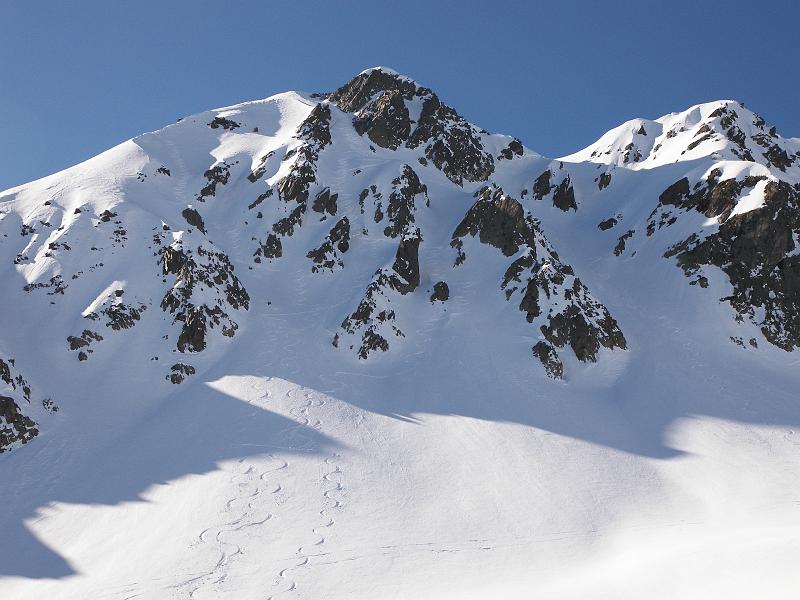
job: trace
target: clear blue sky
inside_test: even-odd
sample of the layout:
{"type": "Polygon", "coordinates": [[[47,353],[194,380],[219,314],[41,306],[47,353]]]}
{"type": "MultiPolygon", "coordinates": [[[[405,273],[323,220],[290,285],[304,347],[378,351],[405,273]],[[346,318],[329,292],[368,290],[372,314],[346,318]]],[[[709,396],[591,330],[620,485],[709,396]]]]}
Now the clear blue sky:
{"type": "Polygon", "coordinates": [[[332,90],[366,67],[386,64],[430,87],[473,122],[489,130],[518,136],[531,148],[549,156],[563,155],[588,144],[608,129],[634,116],[655,117],[705,101],[724,98],[740,99],[788,136],[800,136],[798,79],[800,3],[794,1],[583,1],[516,2],[488,1],[300,2],[110,1],[0,0],[0,190],[72,165],[141,132],[157,129],[191,113],[289,90],[319,91],[332,90]]]}

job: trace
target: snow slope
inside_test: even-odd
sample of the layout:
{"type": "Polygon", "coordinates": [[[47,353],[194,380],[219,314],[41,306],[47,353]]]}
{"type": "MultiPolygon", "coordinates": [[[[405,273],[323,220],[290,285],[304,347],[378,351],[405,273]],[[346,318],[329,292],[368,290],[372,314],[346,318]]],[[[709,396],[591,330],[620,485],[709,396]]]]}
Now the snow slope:
{"type": "Polygon", "coordinates": [[[797,352],[799,335],[800,147],[736,103],[717,101],[658,119],[627,122],[574,156],[552,160],[466,122],[430,90],[388,69],[374,67],[328,96],[290,93],[196,115],[118,146],[73,168],[0,194],[0,357],[9,368],[0,420],[9,442],[0,444],[0,592],[4,598],[443,598],[794,598],[800,581],[800,468],[797,352]]]}

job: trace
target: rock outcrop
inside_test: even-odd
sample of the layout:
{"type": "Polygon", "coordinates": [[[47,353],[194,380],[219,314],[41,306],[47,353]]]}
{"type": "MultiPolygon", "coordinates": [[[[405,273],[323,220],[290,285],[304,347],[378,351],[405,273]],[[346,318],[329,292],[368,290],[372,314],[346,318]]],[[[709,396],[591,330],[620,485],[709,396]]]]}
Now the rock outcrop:
{"type": "Polygon", "coordinates": [[[15,447],[27,443],[39,434],[39,429],[37,424],[22,411],[30,405],[31,395],[30,385],[16,369],[15,361],[4,357],[0,357],[0,453],[10,451],[15,447]]]}
{"type": "Polygon", "coordinates": [[[182,324],[176,345],[179,352],[201,352],[207,345],[206,336],[209,329],[220,328],[223,336],[232,337],[239,326],[230,313],[235,310],[245,310],[249,308],[250,297],[234,273],[234,267],[228,256],[204,243],[191,247],[182,240],[177,240],[163,248],[160,254],[163,275],[175,278],[173,283],[160,302],[161,309],[173,316],[173,322],[182,324]]]}
{"type": "Polygon", "coordinates": [[[693,195],[684,194],[684,182],[678,182],[681,194],[676,194],[675,185],[671,189],[669,200],[690,202],[693,209],[709,214],[720,213],[723,220],[716,232],[705,236],[694,234],[666,251],[665,257],[674,258],[689,278],[701,275],[705,267],[714,266],[720,269],[727,275],[733,290],[732,294],[721,299],[731,305],[739,320],[747,319],[759,327],[767,341],[787,351],[800,347],[800,253],[797,248],[800,235],[800,191],[784,182],[769,181],[764,188],[763,206],[740,214],[729,216],[737,194],[754,184],[752,179],[738,182],[729,179],[714,186],[702,187],[693,195]]]}
{"type": "Polygon", "coordinates": [[[548,375],[555,378],[564,377],[563,365],[557,350],[569,346],[579,361],[596,361],[600,347],[626,349],[626,340],[616,321],[599,301],[593,297],[568,264],[563,264],[541,231],[540,225],[531,215],[527,214],[519,201],[509,196],[500,188],[487,188],[480,191],[478,199],[454,232],[452,245],[457,251],[456,266],[464,264],[467,259],[464,247],[464,237],[477,237],[481,243],[497,248],[507,257],[517,257],[509,266],[500,285],[507,301],[514,300],[528,322],[535,325],[543,339],[533,347],[533,353],[543,364],[548,375]]]}

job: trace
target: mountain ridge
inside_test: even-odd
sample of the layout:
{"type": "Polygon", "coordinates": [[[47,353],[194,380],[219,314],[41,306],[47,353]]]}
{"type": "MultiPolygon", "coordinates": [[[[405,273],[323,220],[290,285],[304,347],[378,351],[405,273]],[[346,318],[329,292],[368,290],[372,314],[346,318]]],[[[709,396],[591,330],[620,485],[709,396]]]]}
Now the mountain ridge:
{"type": "MultiPolygon", "coordinates": [[[[82,164],[39,181],[40,185],[120,155],[128,164],[134,151],[137,182],[148,186],[151,177],[159,191],[186,203],[179,218],[156,220],[149,246],[159,258],[162,282],[175,281],[165,293],[150,293],[127,304],[121,287],[110,296],[112,283],[81,312],[87,326],[74,328],[66,338],[69,351],[85,362],[106,335],[90,325],[101,318],[113,332],[131,328],[156,304],[181,327],[176,346],[180,356],[204,350],[213,329],[233,338],[238,327],[236,315],[248,310],[250,298],[225,250],[213,244],[214,216],[203,206],[248,169],[246,188],[264,190],[248,203],[244,225],[261,218],[265,205],[278,203],[278,211],[269,235],[251,236],[253,261],[248,268],[279,260],[303,221],[318,213],[320,222],[337,219],[319,245],[306,251],[314,272],[341,270],[359,219],[362,238],[372,233],[399,242],[393,260],[388,253],[357,305],[332,337],[333,347],[349,347],[362,360],[406,338],[393,304],[420,286],[419,252],[427,245],[416,215],[431,207],[431,197],[416,171],[430,173],[431,166],[460,188],[470,186],[478,200],[452,231],[453,269],[465,264],[464,242],[466,233],[512,257],[524,243],[530,252],[509,265],[502,284],[507,302],[522,288],[519,307],[529,323],[541,316],[540,295],[564,297],[550,308],[533,351],[551,376],[564,377],[558,350],[568,344],[582,360],[595,360],[599,346],[626,348],[625,338],[613,318],[579,280],[559,291],[574,270],[566,264],[555,278],[542,279],[543,265],[559,264],[558,253],[551,249],[538,221],[520,202],[549,198],[560,211],[577,211],[584,201],[586,168],[599,158],[611,169],[595,177],[599,194],[615,180],[616,167],[632,169],[667,167],[668,163],[654,159],[660,145],[692,135],[687,151],[701,151],[674,163],[712,157],[714,168],[699,166],[660,193],[661,217],[654,208],[647,224],[647,237],[678,219],[672,212],[697,207],[709,218],[736,218],[759,206],[753,191],[766,198],[781,197],[780,204],[795,202],[800,172],[794,165],[800,153],[756,115],[732,100],[707,103],[651,121],[636,119],[619,126],[582,151],[561,159],[548,159],[526,149],[515,137],[491,135],[467,122],[426,87],[385,67],[367,69],[333,93],[305,95],[292,92],[196,114],[164,129],[139,136],[82,164]],[[358,194],[358,213],[338,217],[336,200],[343,191],[342,170],[318,177],[319,164],[346,136],[375,154],[377,148],[405,156],[386,180],[369,181],[358,194]],[[221,135],[211,163],[202,174],[206,184],[194,193],[187,190],[182,147],[168,137],[192,123],[185,135],[195,138],[194,124],[221,135]],[[255,122],[276,108],[282,119],[273,134],[264,136],[255,122]],[[515,162],[525,164],[527,186],[519,190],[502,179],[519,179],[515,162]],[[784,187],[766,189],[758,182],[785,181],[784,187]],[[630,135],[649,140],[650,148],[629,142],[630,135]],[[755,163],[753,134],[764,151],[755,163]],[[606,325],[591,324],[598,309],[606,325]],[[739,126],[753,121],[747,137],[739,126]],[[538,260],[536,246],[550,259],[538,260]],[[521,281],[522,268],[532,269],[521,281]],[[163,187],[175,180],[177,189],[163,187]],[[726,152],[735,163],[721,159],[726,152]],[[147,154],[151,146],[160,156],[147,154]]],[[[71,249],[65,232],[88,206],[78,193],[66,192],[78,198],[62,204],[62,225],[53,231],[51,199],[22,219],[22,237],[32,236],[31,244],[16,254],[14,265],[26,280],[25,292],[60,296],[71,285],[58,259],[71,249]],[[30,256],[37,226],[48,230],[47,243],[38,245],[35,257],[30,256]]],[[[768,340],[788,350],[800,343],[798,325],[783,326],[778,317],[794,310],[792,282],[773,309],[766,298],[768,340]]],[[[724,258],[698,257],[703,235],[693,234],[668,246],[664,256],[676,257],[687,275],[697,275],[703,265],[724,265],[724,258]]],[[[124,247],[128,233],[115,209],[120,200],[91,205],[96,214],[92,228],[110,230],[110,247],[124,247]]],[[[171,366],[165,378],[177,384],[196,369],[182,359],[171,366]]],[[[779,232],[787,240],[782,256],[791,256],[797,240],[792,218],[779,232]]],[[[753,314],[747,290],[741,290],[733,301],[739,315],[753,314]]],[[[637,229],[629,229],[617,239],[613,254],[622,255],[637,229]]],[[[787,278],[761,276],[768,291],[784,284],[787,278]]],[[[37,182],[3,192],[7,204],[37,182]]],[[[610,214],[598,227],[604,231],[613,228],[621,215],[610,214]]],[[[114,177],[103,188],[112,195],[122,180],[114,177]]],[[[744,266],[732,276],[749,281],[744,266]]],[[[351,169],[353,178],[361,174],[356,160],[351,169]]],[[[695,282],[704,285],[708,278],[701,274],[695,282]]],[[[162,211],[145,208],[152,218],[162,211]]]]}
{"type": "MultiPolygon", "coordinates": [[[[85,597],[104,593],[124,577],[133,593],[166,597],[321,597],[347,580],[378,581],[352,597],[381,597],[390,583],[411,597],[452,593],[431,580],[435,593],[399,576],[440,566],[491,596],[477,579],[525,578],[525,586],[505,597],[526,597],[542,583],[526,579],[529,567],[562,574],[551,596],[580,580],[559,568],[560,556],[589,557],[585,539],[623,562],[615,545],[631,537],[650,559],[681,553],[667,531],[676,531],[693,550],[738,526],[764,526],[791,544],[796,457],[796,350],[800,343],[800,150],[737,103],[714,101],[654,120],[630,120],[572,156],[548,159],[513,137],[484,131],[419,83],[386,68],[371,68],[330,93],[286,93],[196,114],[153,132],[142,134],[65,171],[0,193],[0,275],[7,290],[0,303],[0,470],[20,483],[0,490],[9,542],[0,552],[0,582],[19,597],[85,597]],[[744,478],[735,460],[762,464],[744,478]],[[122,540],[126,561],[103,540],[122,540]],[[167,522],[170,536],[154,533],[167,522]]],[[[762,560],[744,531],[731,547],[750,561],[762,560]]]]}

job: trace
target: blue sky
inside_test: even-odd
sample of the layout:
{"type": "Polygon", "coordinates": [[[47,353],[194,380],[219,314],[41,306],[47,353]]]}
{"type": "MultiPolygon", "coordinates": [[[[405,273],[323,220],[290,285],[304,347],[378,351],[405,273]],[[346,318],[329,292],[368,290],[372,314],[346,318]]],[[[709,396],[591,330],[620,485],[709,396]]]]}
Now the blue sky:
{"type": "Polygon", "coordinates": [[[289,90],[321,91],[334,89],[366,67],[386,64],[430,87],[473,122],[489,130],[518,136],[529,147],[551,157],[566,154],[586,145],[620,122],[638,116],[653,118],[701,102],[724,98],[740,99],[788,137],[799,136],[798,107],[797,46],[800,3],[793,1],[600,1],[516,2],[490,1],[322,2],[208,2],[202,1],[116,2],[0,0],[0,190],[34,179],[84,160],[141,132],[157,129],[191,113],[289,90]]]}

